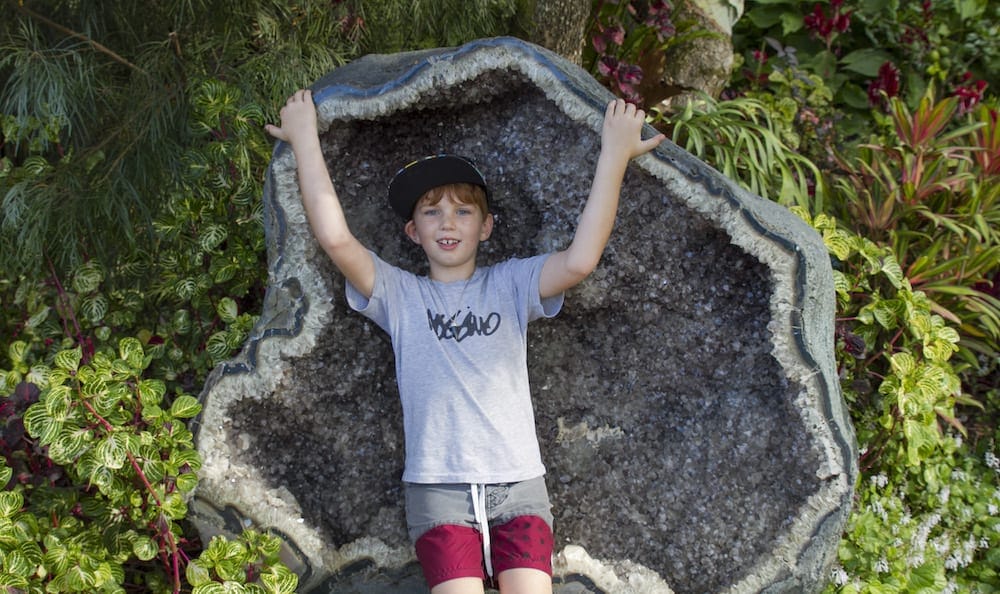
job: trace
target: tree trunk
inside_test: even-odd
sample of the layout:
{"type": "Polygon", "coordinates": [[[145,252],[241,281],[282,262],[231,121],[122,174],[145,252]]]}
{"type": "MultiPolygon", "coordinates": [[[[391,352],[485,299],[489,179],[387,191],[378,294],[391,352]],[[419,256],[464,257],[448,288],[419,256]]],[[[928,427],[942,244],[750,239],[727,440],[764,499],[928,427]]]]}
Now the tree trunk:
{"type": "Polygon", "coordinates": [[[672,96],[665,100],[666,105],[680,104],[702,92],[717,98],[728,82],[733,64],[732,27],[742,15],[744,6],[743,0],[673,0],[673,19],[675,23],[694,22],[691,32],[707,32],[711,35],[692,35],[669,48],[664,57],[664,66],[660,83],[671,91],[672,96]]]}
{"type": "Polygon", "coordinates": [[[592,4],[591,0],[537,0],[532,2],[528,14],[533,27],[527,34],[527,40],[553,51],[576,64],[580,64],[582,60],[582,50],[586,41],[586,29],[589,22],[592,4]]]}

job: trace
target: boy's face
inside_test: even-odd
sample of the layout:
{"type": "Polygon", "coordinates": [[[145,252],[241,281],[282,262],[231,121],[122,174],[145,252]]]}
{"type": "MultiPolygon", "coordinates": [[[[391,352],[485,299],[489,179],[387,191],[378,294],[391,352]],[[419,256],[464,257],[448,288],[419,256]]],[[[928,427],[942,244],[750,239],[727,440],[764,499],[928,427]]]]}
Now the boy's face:
{"type": "Polygon", "coordinates": [[[422,199],[416,206],[413,216],[404,229],[408,237],[423,248],[429,260],[432,278],[441,281],[463,280],[469,278],[475,269],[475,260],[479,242],[486,240],[492,232],[493,218],[491,214],[483,214],[477,205],[461,203],[450,190],[445,192],[440,201],[433,205],[422,199]]]}

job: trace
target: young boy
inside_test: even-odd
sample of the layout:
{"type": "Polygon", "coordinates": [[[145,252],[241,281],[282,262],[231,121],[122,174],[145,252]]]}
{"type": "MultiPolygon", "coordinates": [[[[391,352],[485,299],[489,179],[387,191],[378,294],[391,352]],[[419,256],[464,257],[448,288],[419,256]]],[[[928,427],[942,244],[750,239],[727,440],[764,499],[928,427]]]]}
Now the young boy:
{"type": "Polygon", "coordinates": [[[563,251],[477,268],[477,247],[494,231],[486,180],[470,161],[453,155],[435,155],[412,163],[395,175],[389,190],[390,205],[403,218],[406,236],[423,249],[429,262],[429,275],[422,278],[387,264],[363,246],[350,231],[320,149],[315,110],[310,90],[293,93],[281,111],[281,127],[267,125],[267,132],[293,147],[303,204],[316,239],[346,279],[348,304],[390,333],[396,360],[396,372],[403,410],[406,459],[404,477],[408,529],[432,594],[483,593],[485,580],[495,577],[501,593],[551,593],[552,520],[528,388],[526,323],[557,314],[565,291],[585,279],[597,266],[614,224],[622,181],[629,160],[655,148],[665,136],[641,139],[644,113],[620,99],[608,103],[602,131],[601,149],[589,196],[570,246],[563,251]]]}

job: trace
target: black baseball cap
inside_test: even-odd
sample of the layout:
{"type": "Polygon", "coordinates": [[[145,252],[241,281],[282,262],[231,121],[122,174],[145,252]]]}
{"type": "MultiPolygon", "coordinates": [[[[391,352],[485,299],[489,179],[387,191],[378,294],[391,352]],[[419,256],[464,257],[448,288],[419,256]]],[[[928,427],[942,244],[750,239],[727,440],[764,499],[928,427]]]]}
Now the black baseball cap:
{"type": "Polygon", "coordinates": [[[446,154],[436,154],[413,161],[398,171],[390,183],[388,192],[390,205],[397,214],[408,220],[412,217],[413,210],[417,202],[427,191],[439,186],[455,183],[468,183],[482,187],[489,203],[489,191],[484,177],[471,160],[461,156],[446,154]]]}

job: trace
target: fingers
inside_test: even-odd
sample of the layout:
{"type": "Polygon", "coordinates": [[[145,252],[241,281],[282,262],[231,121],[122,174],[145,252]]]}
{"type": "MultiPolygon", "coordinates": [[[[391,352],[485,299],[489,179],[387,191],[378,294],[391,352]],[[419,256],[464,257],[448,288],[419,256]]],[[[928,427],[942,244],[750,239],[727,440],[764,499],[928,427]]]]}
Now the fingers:
{"type": "Polygon", "coordinates": [[[609,102],[606,109],[606,117],[623,116],[623,117],[645,119],[645,114],[643,110],[638,108],[633,104],[626,101],[624,99],[618,98],[609,102]]]}
{"type": "Polygon", "coordinates": [[[291,104],[297,102],[301,102],[312,101],[311,89],[300,89],[291,95],[288,100],[286,104],[291,104]]]}
{"type": "Polygon", "coordinates": [[[279,113],[281,125],[265,124],[265,131],[277,140],[290,141],[290,133],[295,131],[298,125],[302,122],[303,118],[307,119],[315,117],[311,89],[299,89],[290,95],[279,113]]]}
{"type": "Polygon", "coordinates": [[[287,141],[288,138],[284,131],[280,128],[271,124],[267,124],[265,127],[265,131],[273,137],[279,140],[287,141]]]}

